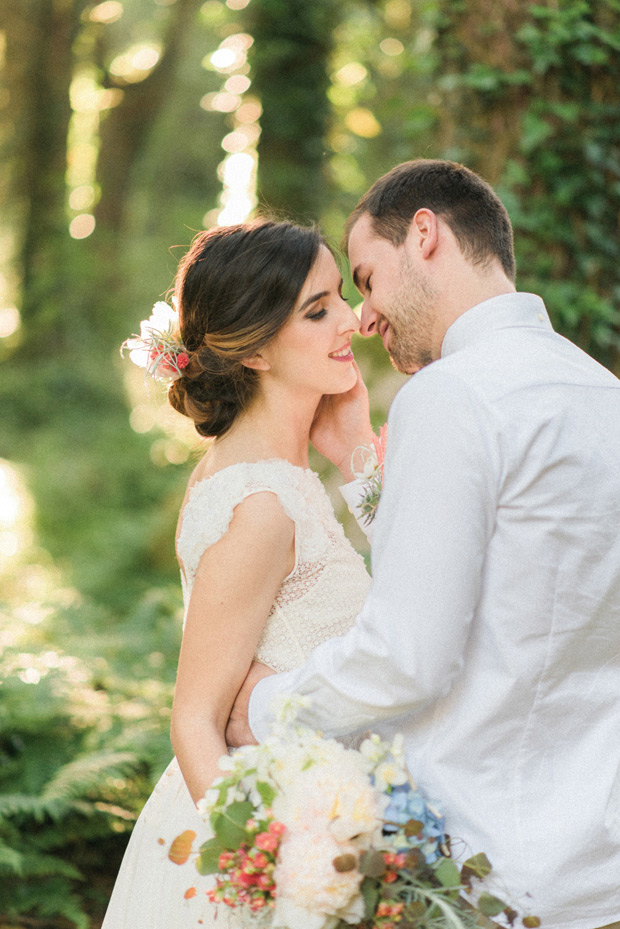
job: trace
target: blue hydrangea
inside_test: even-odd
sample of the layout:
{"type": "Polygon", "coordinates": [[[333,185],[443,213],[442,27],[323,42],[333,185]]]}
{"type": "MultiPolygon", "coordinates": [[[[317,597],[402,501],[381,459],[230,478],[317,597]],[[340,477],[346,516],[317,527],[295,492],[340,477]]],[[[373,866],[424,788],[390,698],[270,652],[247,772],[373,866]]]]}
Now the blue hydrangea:
{"type": "MultiPolygon", "coordinates": [[[[423,824],[422,833],[408,837],[402,836],[402,840],[406,845],[399,847],[398,851],[406,851],[410,848],[418,848],[423,854],[427,863],[431,864],[441,856],[440,846],[445,842],[445,818],[438,804],[428,804],[420,790],[411,788],[409,784],[393,787],[389,796],[389,803],[384,816],[385,820],[404,826],[409,820],[417,820],[423,824]]],[[[398,833],[398,825],[385,825],[383,831],[387,834],[398,833]]]]}

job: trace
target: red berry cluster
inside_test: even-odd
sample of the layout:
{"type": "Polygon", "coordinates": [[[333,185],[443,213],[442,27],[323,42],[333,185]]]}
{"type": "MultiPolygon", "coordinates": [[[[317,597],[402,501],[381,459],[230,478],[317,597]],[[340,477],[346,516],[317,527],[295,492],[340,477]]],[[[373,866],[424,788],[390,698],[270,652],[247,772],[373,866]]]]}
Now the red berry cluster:
{"type": "Polygon", "coordinates": [[[275,820],[260,823],[253,819],[249,819],[246,824],[248,839],[238,850],[221,852],[219,859],[219,873],[216,878],[216,887],[208,891],[207,895],[212,903],[223,903],[228,906],[235,907],[241,905],[248,906],[253,913],[275,905],[276,888],[274,874],[278,850],[286,826],[275,820]]]}
{"type": "MultiPolygon", "coordinates": [[[[397,929],[397,924],[402,920],[404,904],[395,902],[389,899],[380,899],[374,915],[373,927],[377,929],[397,929]]],[[[392,884],[398,879],[398,872],[406,866],[406,855],[402,853],[396,853],[386,852],[382,854],[387,869],[381,879],[383,883],[392,884]]]]}
{"type": "Polygon", "coordinates": [[[172,374],[185,368],[189,362],[189,356],[184,352],[179,353],[163,352],[156,348],[154,348],[149,355],[152,362],[156,363],[158,368],[165,372],[172,374]]]}

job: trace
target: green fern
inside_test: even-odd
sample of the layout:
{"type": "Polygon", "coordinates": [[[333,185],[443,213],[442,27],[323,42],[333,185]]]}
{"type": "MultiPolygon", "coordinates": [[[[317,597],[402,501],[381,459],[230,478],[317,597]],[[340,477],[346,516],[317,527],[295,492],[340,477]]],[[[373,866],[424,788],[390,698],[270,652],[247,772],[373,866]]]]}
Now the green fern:
{"type": "Polygon", "coordinates": [[[135,772],[140,765],[140,760],[134,752],[109,752],[104,751],[79,757],[60,768],[44,788],[42,795],[42,800],[49,803],[67,801],[73,798],[85,796],[100,789],[106,777],[122,777],[135,772]]]}
{"type": "Polygon", "coordinates": [[[23,855],[17,850],[5,844],[0,839],[0,874],[13,874],[19,876],[23,875],[23,855]]]}

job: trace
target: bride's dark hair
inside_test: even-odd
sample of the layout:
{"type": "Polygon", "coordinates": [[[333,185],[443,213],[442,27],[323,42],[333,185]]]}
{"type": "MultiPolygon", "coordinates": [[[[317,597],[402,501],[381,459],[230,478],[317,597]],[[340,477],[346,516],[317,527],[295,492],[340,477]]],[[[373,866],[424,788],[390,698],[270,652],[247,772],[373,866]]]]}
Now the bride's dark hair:
{"type": "Polygon", "coordinates": [[[179,266],[175,282],[175,292],[182,340],[190,359],[182,374],[169,388],[169,402],[178,411],[192,419],[199,434],[209,437],[221,436],[228,431],[239,414],[248,407],[258,388],[259,374],[241,362],[256,354],[274,338],[289,318],[308,274],[324,241],[318,229],[301,227],[291,223],[260,220],[255,222],[215,229],[197,234],[179,266]]]}

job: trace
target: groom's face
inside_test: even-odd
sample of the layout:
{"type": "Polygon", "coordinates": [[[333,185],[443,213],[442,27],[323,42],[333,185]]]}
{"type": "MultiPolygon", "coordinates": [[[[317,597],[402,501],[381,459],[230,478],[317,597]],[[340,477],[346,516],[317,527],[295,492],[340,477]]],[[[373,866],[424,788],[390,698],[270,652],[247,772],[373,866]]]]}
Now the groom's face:
{"type": "Polygon", "coordinates": [[[364,213],[354,225],[349,236],[348,252],[354,281],[363,298],[360,333],[367,336],[379,334],[397,370],[411,374],[432,361],[433,328],[436,293],[409,239],[397,247],[374,232],[369,214],[364,213]]]}

